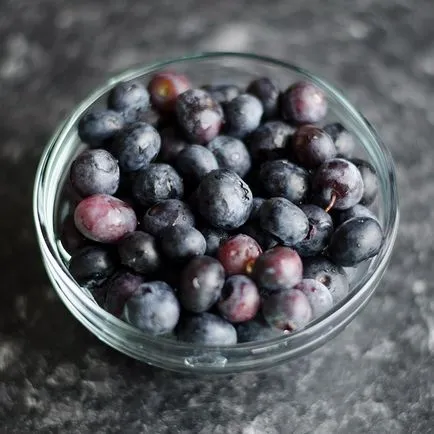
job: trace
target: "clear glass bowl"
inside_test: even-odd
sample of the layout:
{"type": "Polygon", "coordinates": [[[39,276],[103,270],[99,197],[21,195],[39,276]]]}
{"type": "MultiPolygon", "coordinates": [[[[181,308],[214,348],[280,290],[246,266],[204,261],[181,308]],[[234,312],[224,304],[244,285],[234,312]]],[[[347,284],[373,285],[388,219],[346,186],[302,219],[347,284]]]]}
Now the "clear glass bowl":
{"type": "Polygon", "coordinates": [[[48,144],[41,158],[36,177],[33,202],[35,223],[42,256],[49,278],[61,299],[76,318],[102,341],[133,358],[164,368],[179,371],[216,374],[268,368],[312,351],[325,343],[340,332],[362,309],[372,296],[384,273],[391,255],[397,232],[399,216],[397,191],[393,161],[389,152],[371,125],[345,98],[339,91],[311,73],[293,65],[264,57],[240,53],[204,53],[163,62],[127,71],[111,79],[81,103],[58,129],[48,144]],[[68,257],[59,240],[56,223],[59,214],[68,211],[59,207],[59,198],[70,163],[81,147],[76,131],[77,122],[90,107],[104,103],[107,92],[119,82],[137,78],[147,80],[152,73],[169,68],[185,73],[197,84],[234,82],[244,86],[252,79],[262,76],[268,76],[276,80],[283,89],[295,80],[309,79],[326,92],[329,103],[328,120],[340,121],[359,141],[359,154],[370,161],[377,170],[380,184],[377,211],[385,233],[384,245],[377,256],[351,273],[351,290],[346,298],[334,306],[330,312],[309,324],[306,328],[295,333],[264,341],[242,344],[231,347],[201,347],[164,338],[151,336],[136,329],[109,314],[97,305],[90,293],[78,286],[69,274],[66,264],[68,257]]]}

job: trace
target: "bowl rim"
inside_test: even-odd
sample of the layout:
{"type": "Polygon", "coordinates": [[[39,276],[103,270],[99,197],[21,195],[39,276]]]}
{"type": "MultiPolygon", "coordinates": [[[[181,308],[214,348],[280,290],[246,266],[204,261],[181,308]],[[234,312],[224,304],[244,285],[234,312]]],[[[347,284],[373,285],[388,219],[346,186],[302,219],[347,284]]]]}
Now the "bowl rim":
{"type": "MultiPolygon", "coordinates": [[[[356,307],[363,296],[381,277],[387,267],[397,235],[399,222],[398,196],[395,170],[391,152],[385,145],[372,125],[346,98],[337,88],[318,76],[299,66],[269,57],[245,52],[234,52],[219,51],[197,53],[169,59],[130,69],[115,75],[98,87],[70,111],[66,119],[62,122],[49,140],[41,156],[36,173],[33,194],[33,212],[38,242],[43,255],[44,265],[48,262],[67,287],[91,313],[104,321],[105,326],[111,325],[145,344],[162,344],[166,349],[195,350],[223,351],[228,354],[235,353],[239,350],[255,351],[267,347],[278,345],[288,346],[292,343],[314,336],[323,329],[336,328],[336,321],[346,317],[352,307],[356,307]],[[59,257],[56,245],[52,243],[46,233],[45,219],[55,219],[54,215],[44,216],[41,212],[41,204],[43,196],[45,170],[54,150],[61,145],[80,117],[110,88],[122,81],[127,81],[141,77],[174,64],[221,58],[226,58],[260,62],[275,67],[283,68],[304,76],[327,92],[328,97],[332,96],[357,123],[364,127],[370,136],[370,142],[375,144],[383,160],[384,168],[388,174],[390,208],[387,213],[388,223],[384,229],[384,242],[380,251],[371,263],[368,273],[354,286],[346,297],[335,304],[331,310],[322,316],[312,321],[304,328],[296,332],[261,341],[238,344],[234,346],[223,346],[215,347],[192,344],[166,339],[140,331],[107,312],[89,298],[69,274],[65,265],[59,257]]],[[[57,292],[58,288],[54,285],[57,292]]]]}

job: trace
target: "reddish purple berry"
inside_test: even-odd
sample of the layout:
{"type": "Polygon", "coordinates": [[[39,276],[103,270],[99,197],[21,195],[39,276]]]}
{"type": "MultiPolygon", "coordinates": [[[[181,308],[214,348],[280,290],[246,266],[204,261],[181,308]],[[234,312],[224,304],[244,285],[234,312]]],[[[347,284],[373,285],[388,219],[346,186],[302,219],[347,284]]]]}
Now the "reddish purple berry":
{"type": "Polygon", "coordinates": [[[112,196],[104,194],[98,194],[86,198],[81,201],[75,209],[74,218],[75,224],[77,228],[85,237],[94,241],[105,243],[113,243],[119,240],[127,234],[134,231],[137,225],[137,219],[134,210],[126,203],[112,196]]]}
{"type": "Polygon", "coordinates": [[[330,292],[327,287],[318,281],[314,279],[303,279],[300,283],[295,286],[295,288],[303,292],[308,299],[312,309],[312,319],[317,318],[329,311],[333,305],[333,298],[330,292]]]}
{"type": "Polygon", "coordinates": [[[250,236],[242,234],[238,234],[223,243],[218,250],[217,255],[218,260],[222,263],[227,275],[244,274],[249,271],[260,254],[261,256],[262,250],[258,243],[250,236]]]}
{"type": "Polygon", "coordinates": [[[233,275],[227,279],[223,288],[220,299],[218,302],[217,306],[222,316],[232,323],[237,323],[250,320],[256,316],[260,306],[260,298],[257,286],[251,279],[243,275],[233,275]]]}

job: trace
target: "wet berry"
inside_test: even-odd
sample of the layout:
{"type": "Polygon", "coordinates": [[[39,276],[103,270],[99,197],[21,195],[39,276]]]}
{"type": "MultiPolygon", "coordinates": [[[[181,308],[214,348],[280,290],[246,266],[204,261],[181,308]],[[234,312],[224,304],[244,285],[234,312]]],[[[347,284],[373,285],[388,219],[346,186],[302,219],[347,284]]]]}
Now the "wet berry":
{"type": "Polygon", "coordinates": [[[338,156],[345,158],[351,158],[355,151],[356,145],[355,141],[351,133],[345,129],[345,127],[340,123],[331,123],[323,127],[324,131],[331,137],[334,142],[338,156]]]}
{"type": "Polygon", "coordinates": [[[351,162],[356,165],[362,177],[364,188],[362,197],[359,203],[367,206],[373,203],[377,195],[379,186],[377,174],[375,168],[368,162],[364,160],[358,159],[352,159],[351,162]]]}
{"type": "Polygon", "coordinates": [[[250,272],[257,257],[262,253],[262,249],[256,241],[248,235],[239,234],[230,238],[223,243],[218,250],[217,254],[217,258],[223,266],[227,275],[245,274],[250,272]]]}
{"type": "Polygon", "coordinates": [[[312,309],[312,319],[317,318],[326,313],[332,308],[333,304],[333,298],[330,292],[327,287],[318,281],[314,279],[304,279],[294,287],[303,292],[307,298],[309,302],[312,309]]]}
{"type": "Polygon", "coordinates": [[[357,204],[352,207],[345,210],[339,211],[335,211],[331,214],[335,223],[336,228],[343,223],[355,217],[362,217],[371,218],[378,221],[377,216],[368,208],[359,204],[357,204]]]}
{"type": "Polygon", "coordinates": [[[247,86],[246,92],[253,95],[258,98],[261,102],[263,107],[264,113],[264,118],[268,119],[276,116],[278,112],[279,100],[280,91],[276,83],[275,83],[270,79],[266,77],[262,77],[254,80],[247,86]]]}
{"type": "Polygon", "coordinates": [[[281,101],[281,115],[284,120],[294,124],[306,124],[319,122],[324,118],[327,112],[327,100],[324,92],[312,83],[302,81],[293,84],[282,94],[281,101]]]}
{"type": "Polygon", "coordinates": [[[218,260],[208,256],[199,256],[191,260],[186,266],[181,273],[178,296],[183,307],[188,311],[197,313],[206,311],[219,299],[225,280],[225,274],[224,269],[218,260]]]}
{"type": "Polygon", "coordinates": [[[301,281],[303,273],[303,267],[301,259],[296,251],[287,247],[277,246],[265,252],[257,258],[253,268],[252,276],[258,287],[261,291],[270,292],[291,288],[301,281]]]}
{"type": "Polygon", "coordinates": [[[229,238],[229,234],[224,230],[210,227],[206,227],[201,229],[201,233],[202,233],[206,241],[206,255],[213,256],[216,254],[221,244],[229,238]]]}
{"type": "Polygon", "coordinates": [[[179,172],[184,178],[184,179],[190,183],[198,183],[206,175],[212,171],[219,168],[218,162],[212,152],[203,146],[199,145],[190,145],[181,151],[178,155],[175,162],[176,167],[179,172]]]}
{"type": "Polygon", "coordinates": [[[103,194],[97,194],[83,199],[77,206],[74,213],[74,219],[77,229],[87,238],[91,240],[103,243],[112,243],[116,242],[129,233],[135,230],[137,223],[137,219],[134,210],[126,203],[112,196],[103,194]]]}
{"type": "Polygon", "coordinates": [[[259,126],[263,113],[263,108],[261,102],[257,98],[252,95],[246,94],[241,94],[226,104],[224,108],[226,125],[225,126],[226,134],[238,138],[242,138],[253,131],[259,126]]]}

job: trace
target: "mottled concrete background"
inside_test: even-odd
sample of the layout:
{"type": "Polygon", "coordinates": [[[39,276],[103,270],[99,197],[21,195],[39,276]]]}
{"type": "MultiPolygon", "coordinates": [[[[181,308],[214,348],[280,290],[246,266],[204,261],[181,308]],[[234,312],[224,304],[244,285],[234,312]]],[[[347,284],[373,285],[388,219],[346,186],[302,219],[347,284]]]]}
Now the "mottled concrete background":
{"type": "Polygon", "coordinates": [[[0,433],[28,433],[273,434],[358,434],[425,434],[434,432],[434,252],[433,241],[434,207],[434,8],[431,1],[329,0],[222,1],[218,7],[198,0],[99,1],[81,0],[0,0],[0,198],[1,208],[0,279],[0,433]],[[31,213],[32,184],[37,161],[51,132],[68,111],[109,74],[131,65],[202,49],[250,50],[299,63],[338,84],[378,128],[396,158],[401,198],[402,222],[396,248],[389,270],[370,305],[339,337],[311,355],[267,373],[250,373],[222,379],[193,379],[144,366],[104,346],[72,317],[50,288],[35,241],[31,213]]]}

